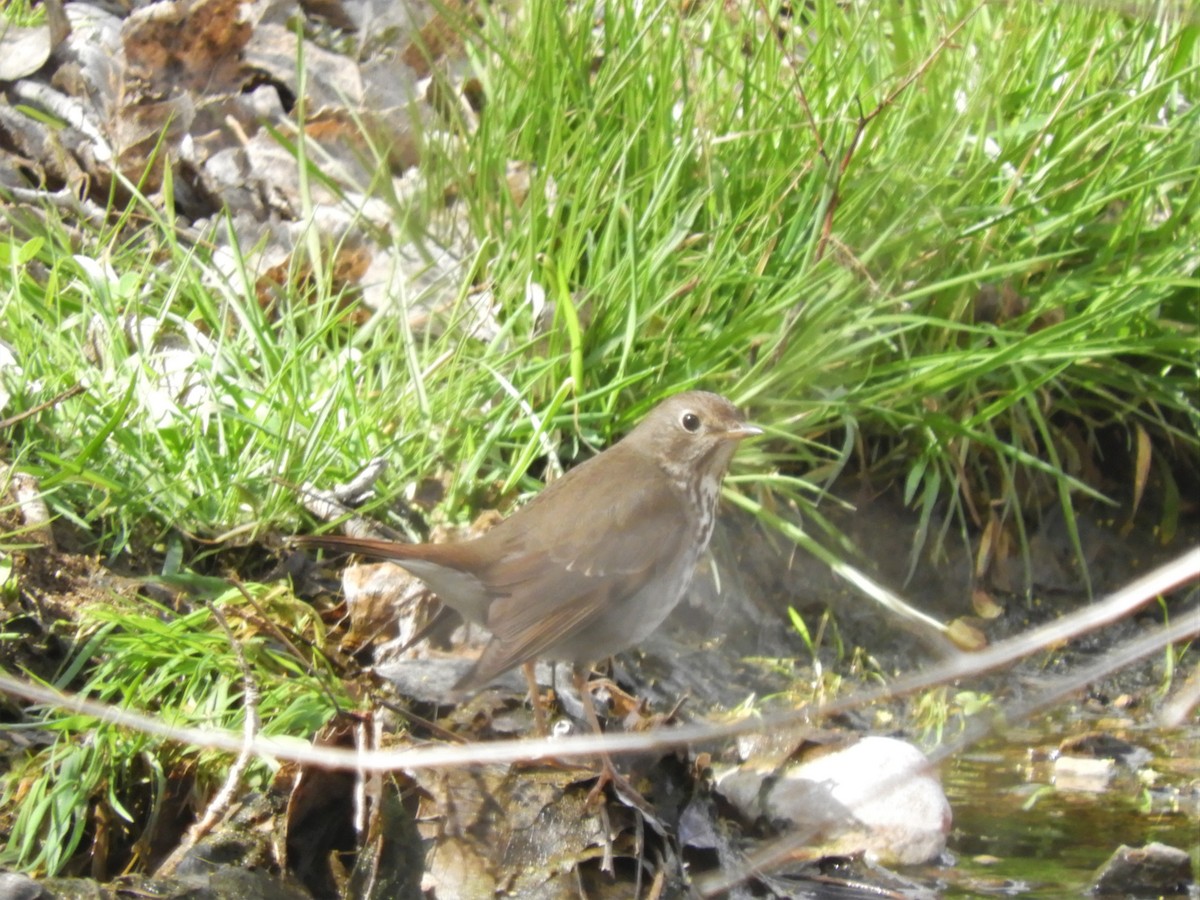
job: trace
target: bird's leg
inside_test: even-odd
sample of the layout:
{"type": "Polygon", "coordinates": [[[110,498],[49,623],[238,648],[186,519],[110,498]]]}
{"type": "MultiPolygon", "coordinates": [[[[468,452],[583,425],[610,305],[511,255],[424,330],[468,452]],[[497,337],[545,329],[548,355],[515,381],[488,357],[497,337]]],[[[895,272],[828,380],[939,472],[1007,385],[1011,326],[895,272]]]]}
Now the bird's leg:
{"type": "MultiPolygon", "coordinates": [[[[596,783],[589,792],[587,802],[590,805],[598,801],[606,785],[611,783],[624,801],[653,818],[653,807],[640,794],[624,776],[617,772],[609,755],[604,752],[600,752],[601,771],[596,783]]],[[[580,697],[590,727],[595,734],[602,736],[603,732],[592,698],[586,670],[581,664],[574,667],[574,685],[580,697]]]]}
{"type": "Polygon", "coordinates": [[[533,712],[536,732],[539,737],[547,737],[549,733],[547,729],[545,711],[543,707],[540,689],[535,676],[535,665],[532,661],[522,664],[522,670],[526,680],[533,712]]]}

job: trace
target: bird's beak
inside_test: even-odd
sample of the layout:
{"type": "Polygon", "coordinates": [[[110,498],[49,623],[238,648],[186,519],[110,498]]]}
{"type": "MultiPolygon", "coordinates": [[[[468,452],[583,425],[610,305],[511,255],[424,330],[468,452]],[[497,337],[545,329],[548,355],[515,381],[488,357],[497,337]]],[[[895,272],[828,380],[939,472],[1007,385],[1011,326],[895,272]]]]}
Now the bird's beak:
{"type": "Polygon", "coordinates": [[[751,437],[763,434],[763,429],[748,423],[743,423],[725,431],[722,436],[728,439],[739,441],[751,437]]]}

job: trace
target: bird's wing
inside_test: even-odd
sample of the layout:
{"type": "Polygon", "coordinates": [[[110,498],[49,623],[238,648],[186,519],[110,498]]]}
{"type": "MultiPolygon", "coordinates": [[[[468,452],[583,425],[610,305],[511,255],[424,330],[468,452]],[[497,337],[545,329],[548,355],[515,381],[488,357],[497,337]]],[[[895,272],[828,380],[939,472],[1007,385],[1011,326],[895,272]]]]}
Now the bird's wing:
{"type": "Polygon", "coordinates": [[[497,556],[510,561],[542,555],[552,563],[587,576],[604,576],[637,573],[664,554],[663,541],[681,538],[686,514],[684,495],[654,462],[637,453],[618,454],[618,446],[571,471],[548,487],[516,515],[505,521],[496,530],[501,546],[497,556]],[[610,477],[614,469],[620,473],[619,481],[610,477]],[[659,528],[647,533],[655,522],[659,528]]]}
{"type": "Polygon", "coordinates": [[[539,546],[525,540],[529,529],[506,536],[499,564],[484,578],[494,599],[489,607],[487,627],[503,642],[514,642],[518,635],[541,630],[546,619],[560,626],[553,634],[563,634],[562,626],[575,624],[596,613],[594,605],[618,601],[634,593],[658,573],[662,565],[679,557],[685,540],[691,539],[684,524],[685,514],[680,494],[657,473],[636,466],[627,468],[628,476],[617,490],[604,491],[592,480],[579,480],[570,492],[577,510],[555,529],[540,527],[532,530],[544,537],[539,546]],[[648,531],[647,524],[660,523],[655,531],[648,531]]]}
{"type": "Polygon", "coordinates": [[[618,602],[627,586],[617,580],[595,585],[591,592],[575,597],[537,616],[534,620],[515,627],[511,620],[505,620],[486,646],[481,656],[466,676],[456,685],[456,689],[471,689],[483,686],[504,672],[520,664],[544,656],[553,649],[563,635],[587,629],[590,622],[601,616],[613,603],[618,602]]]}

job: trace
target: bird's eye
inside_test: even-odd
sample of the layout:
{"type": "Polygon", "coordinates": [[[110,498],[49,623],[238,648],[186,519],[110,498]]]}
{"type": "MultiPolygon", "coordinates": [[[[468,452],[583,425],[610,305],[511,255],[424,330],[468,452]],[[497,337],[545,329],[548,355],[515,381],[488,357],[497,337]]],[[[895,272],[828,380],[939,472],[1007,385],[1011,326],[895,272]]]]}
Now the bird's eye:
{"type": "Polygon", "coordinates": [[[694,433],[698,431],[701,425],[701,420],[695,413],[689,412],[685,412],[681,419],[682,426],[688,433],[694,433]]]}

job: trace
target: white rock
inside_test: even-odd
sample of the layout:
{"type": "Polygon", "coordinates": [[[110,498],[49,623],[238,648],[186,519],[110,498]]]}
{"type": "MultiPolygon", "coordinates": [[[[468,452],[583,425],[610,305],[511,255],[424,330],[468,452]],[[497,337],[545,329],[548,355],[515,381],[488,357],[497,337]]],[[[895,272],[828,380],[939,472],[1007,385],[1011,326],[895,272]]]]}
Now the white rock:
{"type": "Polygon", "coordinates": [[[824,855],[863,855],[869,861],[887,865],[914,865],[930,861],[942,853],[953,815],[941,786],[927,759],[915,746],[893,738],[867,737],[848,747],[790,767],[782,772],[756,770],[749,764],[720,776],[716,790],[748,819],[765,818],[779,828],[806,828],[824,855]]]}

